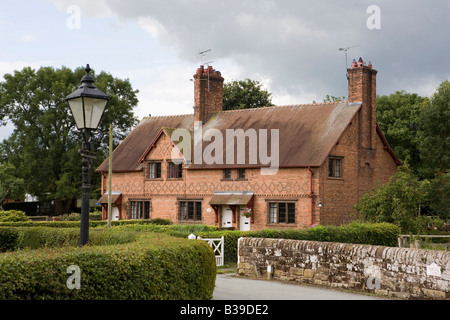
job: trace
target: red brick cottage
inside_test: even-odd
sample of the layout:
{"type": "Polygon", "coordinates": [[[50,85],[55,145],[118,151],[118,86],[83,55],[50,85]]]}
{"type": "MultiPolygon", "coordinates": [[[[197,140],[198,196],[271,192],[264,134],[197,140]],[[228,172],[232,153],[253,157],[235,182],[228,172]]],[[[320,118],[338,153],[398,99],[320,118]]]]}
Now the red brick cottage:
{"type": "MultiPolygon", "coordinates": [[[[348,70],[349,100],[338,102],[283,106],[227,111],[222,111],[223,77],[211,67],[200,67],[194,76],[195,90],[194,114],[144,118],[113,152],[112,179],[113,219],[146,219],[159,217],[169,219],[176,223],[199,223],[243,230],[280,227],[289,228],[302,228],[317,224],[340,224],[349,222],[355,218],[352,206],[371,188],[378,182],[385,182],[395,173],[400,162],[390,148],[376,121],[376,70],[359,59],[348,70]],[[248,208],[253,213],[248,218],[244,213],[248,208]]],[[[106,219],[108,159],[96,170],[102,174],[102,187],[104,194],[100,200],[104,207],[103,212],[106,219]]]]}

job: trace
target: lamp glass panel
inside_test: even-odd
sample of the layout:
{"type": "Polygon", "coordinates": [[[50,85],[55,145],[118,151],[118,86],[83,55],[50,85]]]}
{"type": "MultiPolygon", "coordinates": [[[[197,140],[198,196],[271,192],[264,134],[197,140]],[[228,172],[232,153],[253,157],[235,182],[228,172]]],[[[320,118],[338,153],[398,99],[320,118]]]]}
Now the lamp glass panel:
{"type": "Polygon", "coordinates": [[[85,128],[90,129],[97,129],[98,126],[101,119],[107,103],[107,100],[94,98],[84,97],[85,119],[85,128]]]}
{"type": "Polygon", "coordinates": [[[84,128],[83,109],[83,99],[81,97],[69,100],[68,99],[69,106],[70,108],[75,121],[78,129],[82,129],[84,128]]]}

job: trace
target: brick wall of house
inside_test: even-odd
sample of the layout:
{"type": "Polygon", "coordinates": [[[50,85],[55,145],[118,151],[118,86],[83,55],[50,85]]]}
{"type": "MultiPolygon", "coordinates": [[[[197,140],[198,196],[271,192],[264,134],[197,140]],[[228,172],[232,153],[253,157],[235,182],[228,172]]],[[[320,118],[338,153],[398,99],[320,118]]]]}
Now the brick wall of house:
{"type": "Polygon", "coordinates": [[[331,152],[329,156],[335,156],[342,157],[342,178],[332,178],[328,177],[328,161],[323,164],[319,169],[320,179],[320,195],[318,200],[322,205],[320,209],[320,223],[338,225],[352,221],[358,217],[357,212],[351,208],[370,189],[374,187],[379,183],[383,183],[387,182],[389,178],[397,172],[397,164],[386,149],[379,135],[375,133],[374,145],[371,154],[370,162],[365,158],[361,158],[360,148],[354,142],[358,140],[360,119],[357,115],[344,133],[338,143],[331,152]],[[369,179],[361,182],[360,179],[364,179],[369,176],[369,179]],[[364,177],[360,177],[362,172],[364,172],[364,177]]]}
{"type": "Polygon", "coordinates": [[[334,156],[341,157],[342,167],[342,178],[332,178],[328,176],[328,160],[320,167],[319,172],[321,184],[320,185],[320,193],[318,201],[322,204],[321,209],[321,217],[320,224],[333,224],[337,225],[350,222],[352,213],[351,206],[358,200],[358,148],[356,143],[358,135],[358,116],[356,116],[330,153],[330,156],[334,156]]]}

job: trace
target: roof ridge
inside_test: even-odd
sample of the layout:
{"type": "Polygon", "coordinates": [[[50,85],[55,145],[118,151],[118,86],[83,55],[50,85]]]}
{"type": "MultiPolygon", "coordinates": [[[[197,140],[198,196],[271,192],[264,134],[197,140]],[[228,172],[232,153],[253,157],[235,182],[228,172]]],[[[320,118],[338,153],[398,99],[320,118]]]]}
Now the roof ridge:
{"type": "Polygon", "coordinates": [[[348,102],[348,100],[343,100],[339,101],[325,102],[316,103],[296,104],[285,105],[271,106],[252,108],[234,109],[228,110],[224,110],[220,112],[233,112],[248,111],[266,109],[286,108],[292,108],[306,106],[324,105],[331,104],[335,104],[343,102],[348,102]]]}
{"type": "Polygon", "coordinates": [[[146,116],[142,118],[145,119],[161,118],[178,117],[193,116],[193,114],[177,114],[175,115],[168,115],[152,116],[146,116]]]}

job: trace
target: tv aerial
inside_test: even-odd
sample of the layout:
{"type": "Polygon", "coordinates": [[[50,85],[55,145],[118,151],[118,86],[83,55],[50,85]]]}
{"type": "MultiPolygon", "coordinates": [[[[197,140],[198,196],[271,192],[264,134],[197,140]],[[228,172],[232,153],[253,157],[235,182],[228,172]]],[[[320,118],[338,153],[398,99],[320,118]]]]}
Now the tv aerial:
{"type": "Polygon", "coordinates": [[[210,61],[206,62],[206,55],[207,53],[212,51],[212,49],[206,49],[208,50],[200,51],[199,51],[198,55],[202,57],[202,65],[207,66],[208,66],[213,62],[215,61],[210,61]]]}
{"type": "MultiPolygon", "coordinates": [[[[348,67],[348,53],[349,49],[360,46],[358,45],[354,45],[354,46],[339,48],[339,51],[344,51],[345,53],[345,61],[346,71],[348,67]]],[[[347,80],[348,78],[348,71],[347,73],[347,80]]]]}
{"type": "MultiPolygon", "coordinates": [[[[207,67],[211,66],[209,65],[215,61],[210,61],[206,62],[206,54],[212,51],[212,49],[206,49],[208,50],[199,51],[198,55],[202,57],[202,65],[207,67]]],[[[207,79],[204,80],[207,80],[207,85],[208,93],[210,90],[210,76],[208,71],[207,74],[207,79]]]]}

